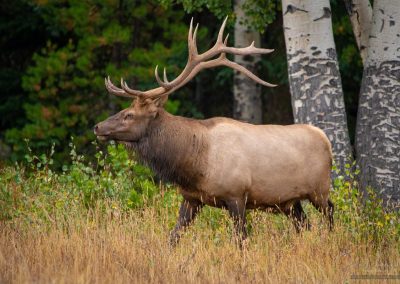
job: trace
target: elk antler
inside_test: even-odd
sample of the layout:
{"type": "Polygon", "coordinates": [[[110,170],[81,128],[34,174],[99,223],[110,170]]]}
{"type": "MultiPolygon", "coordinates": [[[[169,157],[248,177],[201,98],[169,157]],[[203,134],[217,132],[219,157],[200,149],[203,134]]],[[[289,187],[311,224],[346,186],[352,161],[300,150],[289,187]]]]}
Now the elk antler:
{"type": "Polygon", "coordinates": [[[134,90],[129,88],[125,81],[121,78],[121,85],[122,89],[117,87],[110,81],[109,76],[105,81],[106,88],[109,92],[118,96],[127,97],[131,97],[154,98],[168,95],[181,87],[191,80],[194,76],[202,70],[219,66],[227,66],[246,75],[250,78],[258,83],[268,87],[275,87],[276,85],[264,81],[244,67],[226,58],[226,53],[238,55],[263,54],[267,54],[274,51],[271,49],[255,48],[254,41],[248,46],[243,48],[227,47],[228,34],[223,41],[223,33],[228,17],[226,17],[219,31],[217,40],[213,47],[200,55],[197,49],[196,40],[198,24],[193,33],[193,17],[191,21],[188,36],[188,60],[186,65],[180,75],[170,82],[167,79],[166,70],[164,67],[164,75],[162,81],[158,74],[158,65],[155,69],[155,77],[159,85],[157,88],[145,91],[134,90]],[[211,59],[217,56],[217,58],[211,59]]]}

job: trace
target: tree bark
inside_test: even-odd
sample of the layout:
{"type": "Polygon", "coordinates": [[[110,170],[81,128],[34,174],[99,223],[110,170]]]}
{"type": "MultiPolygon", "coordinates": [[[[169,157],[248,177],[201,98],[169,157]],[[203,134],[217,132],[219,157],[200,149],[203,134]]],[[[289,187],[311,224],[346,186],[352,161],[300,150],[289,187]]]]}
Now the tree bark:
{"type": "Polygon", "coordinates": [[[352,152],[348,132],[346,115],[341,81],[333,36],[331,18],[331,12],[329,0],[282,0],[282,6],[290,88],[292,96],[292,105],[295,123],[305,123],[312,124],[322,129],[327,135],[332,145],[335,163],[344,175],[345,164],[352,161],[352,152]]]}
{"type": "Polygon", "coordinates": [[[356,135],[356,151],[358,163],[361,169],[360,184],[363,191],[369,186],[381,193],[383,198],[388,202],[393,203],[400,202],[400,47],[400,1],[382,0],[375,0],[374,4],[371,31],[369,38],[368,55],[364,70],[359,101],[356,135]]]}
{"type": "MultiPolygon", "coordinates": [[[[234,76],[234,86],[233,90],[234,96],[234,109],[233,114],[234,118],[256,124],[262,124],[262,111],[261,86],[246,76],[239,72],[235,71],[234,76]]],[[[254,40],[256,46],[259,46],[260,40],[260,36],[258,32],[250,30],[245,24],[246,16],[243,11],[242,6],[245,2],[245,0],[235,0],[235,4],[234,8],[237,19],[236,20],[234,30],[234,39],[236,47],[244,47],[250,45],[254,40]]],[[[252,56],[235,56],[235,61],[256,74],[257,63],[261,60],[259,55],[254,55],[252,56]]]]}
{"type": "Polygon", "coordinates": [[[370,4],[369,0],[344,0],[350,19],[352,25],[353,31],[362,60],[364,65],[367,58],[367,49],[369,38],[371,24],[372,18],[372,8],[370,4]]]}

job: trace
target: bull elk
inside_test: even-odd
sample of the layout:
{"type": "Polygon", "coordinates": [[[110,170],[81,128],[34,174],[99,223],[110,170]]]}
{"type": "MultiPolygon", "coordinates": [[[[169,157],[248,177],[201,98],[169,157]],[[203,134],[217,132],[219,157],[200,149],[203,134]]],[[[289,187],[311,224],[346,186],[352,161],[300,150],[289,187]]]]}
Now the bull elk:
{"type": "Polygon", "coordinates": [[[154,170],[162,179],[179,185],[183,200],[180,208],[178,221],[170,236],[170,242],[175,243],[179,240],[182,229],[189,225],[204,205],[227,209],[234,221],[235,231],[240,240],[246,239],[246,209],[274,209],[291,217],[297,231],[309,225],[300,202],[307,199],[328,218],[330,230],[333,225],[333,203],[329,200],[330,178],[332,155],[330,143],[323,131],[310,125],[254,125],[222,117],[200,120],[171,115],[162,108],[169,95],[187,83],[201,70],[221,66],[226,66],[243,73],[255,81],[265,86],[271,87],[276,86],[262,80],[244,67],[227,59],[226,53],[237,55],[266,54],[274,51],[255,47],[254,42],[249,46],[241,48],[227,47],[227,36],[223,41],[223,34],[227,19],[225,19],[219,31],[217,40],[212,48],[200,55],[197,50],[196,37],[198,24],[193,32],[193,19],[190,25],[188,36],[188,46],[189,52],[187,64],[179,76],[172,81],[168,81],[165,70],[163,80],[159,78],[157,66],[155,70],[155,77],[160,87],[145,91],[133,90],[121,78],[121,89],[112,84],[109,77],[104,81],[108,91],[115,95],[134,99],[132,105],[95,126],[94,131],[99,140],[113,140],[125,144],[128,149],[135,151],[140,159],[154,170]]]}

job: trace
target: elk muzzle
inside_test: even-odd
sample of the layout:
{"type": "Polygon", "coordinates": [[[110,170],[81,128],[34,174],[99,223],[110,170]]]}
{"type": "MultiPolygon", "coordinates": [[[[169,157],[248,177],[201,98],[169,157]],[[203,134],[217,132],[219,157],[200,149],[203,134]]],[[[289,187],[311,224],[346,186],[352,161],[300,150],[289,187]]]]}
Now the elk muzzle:
{"type": "Polygon", "coordinates": [[[109,132],[105,130],[104,124],[102,121],[94,126],[94,133],[99,141],[105,141],[109,140],[109,132]]]}

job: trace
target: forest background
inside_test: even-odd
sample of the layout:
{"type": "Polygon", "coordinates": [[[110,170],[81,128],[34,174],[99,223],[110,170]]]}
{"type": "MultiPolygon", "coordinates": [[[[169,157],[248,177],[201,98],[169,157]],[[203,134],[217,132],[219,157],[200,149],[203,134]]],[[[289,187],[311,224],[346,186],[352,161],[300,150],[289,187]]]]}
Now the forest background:
{"type": "MultiPolygon", "coordinates": [[[[95,140],[92,128],[96,123],[127,106],[131,102],[107,94],[104,85],[104,77],[108,75],[116,82],[123,76],[135,88],[146,89],[156,86],[153,69],[157,65],[167,68],[170,78],[174,77],[183,69],[187,56],[186,35],[191,16],[200,24],[198,39],[200,51],[208,49],[215,39],[217,31],[224,16],[229,15],[227,32],[231,34],[229,45],[233,45],[234,7],[229,1],[130,1],[126,0],[82,1],[35,1],[18,0],[1,4],[0,33],[0,84],[1,88],[0,109],[0,158],[3,163],[23,160],[27,152],[26,139],[34,153],[48,153],[53,143],[55,147],[54,161],[59,168],[68,156],[68,144],[72,136],[79,150],[92,155],[94,150],[90,143],[95,140]]],[[[293,118],[289,89],[281,6],[280,1],[249,1],[244,8],[248,18],[245,24],[252,30],[261,32],[261,47],[276,49],[273,53],[258,60],[255,73],[280,86],[274,88],[262,88],[262,123],[273,124],[292,124],[293,118]]],[[[232,117],[234,113],[233,72],[227,68],[219,68],[201,73],[185,87],[172,95],[167,105],[167,110],[175,114],[198,118],[221,116],[232,117]]],[[[350,137],[353,143],[359,91],[363,68],[348,16],[343,1],[331,1],[333,28],[343,87],[350,137]]]]}

